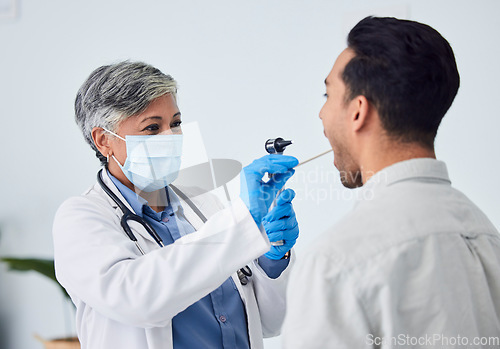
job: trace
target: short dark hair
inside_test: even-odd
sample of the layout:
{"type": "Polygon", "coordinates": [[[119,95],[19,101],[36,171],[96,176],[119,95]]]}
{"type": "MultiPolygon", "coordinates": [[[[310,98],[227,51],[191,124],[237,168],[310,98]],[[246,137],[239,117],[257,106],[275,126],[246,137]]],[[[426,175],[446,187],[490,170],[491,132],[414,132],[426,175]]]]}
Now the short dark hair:
{"type": "Polygon", "coordinates": [[[459,88],[460,78],[451,46],[436,30],[427,25],[412,21],[392,18],[367,17],[359,22],[348,34],[348,47],[355,52],[355,56],[347,64],[342,74],[342,78],[347,88],[346,99],[350,100],[359,95],[365,96],[377,109],[383,126],[389,136],[403,142],[416,142],[428,147],[433,147],[434,141],[440,122],[452,103],[459,88]]]}

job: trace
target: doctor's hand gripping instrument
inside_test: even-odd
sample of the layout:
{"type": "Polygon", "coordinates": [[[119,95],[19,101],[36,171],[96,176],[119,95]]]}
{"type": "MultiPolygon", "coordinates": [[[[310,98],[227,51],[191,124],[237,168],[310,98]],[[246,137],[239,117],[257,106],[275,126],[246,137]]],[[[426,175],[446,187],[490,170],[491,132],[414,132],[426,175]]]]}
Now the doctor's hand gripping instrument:
{"type": "Polygon", "coordinates": [[[276,200],[276,206],[263,218],[262,223],[272,247],[265,255],[268,259],[278,260],[283,258],[286,254],[294,246],[299,234],[299,229],[294,210],[291,202],[295,196],[295,192],[291,189],[286,189],[279,194],[276,200]],[[272,244],[277,241],[281,241],[283,242],[279,245],[272,244]]]}
{"type": "Polygon", "coordinates": [[[267,214],[272,203],[279,191],[285,183],[294,173],[293,167],[297,165],[298,161],[295,157],[282,155],[270,154],[253,161],[252,163],[241,170],[240,181],[240,197],[247,207],[255,222],[259,226],[261,226],[262,218],[267,214]],[[273,177],[266,182],[262,180],[263,176],[267,173],[273,173],[273,177]]]}
{"type": "MultiPolygon", "coordinates": [[[[287,146],[292,144],[294,142],[290,140],[285,140],[280,137],[273,139],[268,139],[265,143],[265,147],[266,151],[270,154],[275,154],[282,155],[287,146]]],[[[280,246],[284,244],[283,240],[272,241],[271,244],[273,246],[280,246]]],[[[271,208],[276,207],[276,199],[274,199],[271,208]]],[[[270,179],[275,175],[269,171],[268,175],[270,179]]],[[[276,195],[278,195],[282,192],[283,188],[281,188],[276,195]]]]}

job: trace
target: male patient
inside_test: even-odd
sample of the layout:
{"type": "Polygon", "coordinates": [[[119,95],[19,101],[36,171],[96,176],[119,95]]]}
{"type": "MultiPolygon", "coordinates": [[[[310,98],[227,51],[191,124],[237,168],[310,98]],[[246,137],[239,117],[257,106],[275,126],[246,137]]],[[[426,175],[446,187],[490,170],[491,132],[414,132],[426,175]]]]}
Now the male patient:
{"type": "Polygon", "coordinates": [[[283,348],[382,348],[391,347],[480,348],[500,348],[500,234],[485,215],[463,194],[451,186],[445,163],[435,159],[434,141],[440,122],[452,103],[459,87],[459,75],[451,47],[439,33],[427,25],[405,20],[368,17],[357,24],[348,35],[348,47],[339,56],[325,81],[327,99],[320,113],[325,133],[334,151],[335,165],[340,172],[343,185],[349,188],[360,187],[360,199],[348,215],[318,240],[298,262],[290,280],[288,298],[289,303],[283,331],[283,348]]]}

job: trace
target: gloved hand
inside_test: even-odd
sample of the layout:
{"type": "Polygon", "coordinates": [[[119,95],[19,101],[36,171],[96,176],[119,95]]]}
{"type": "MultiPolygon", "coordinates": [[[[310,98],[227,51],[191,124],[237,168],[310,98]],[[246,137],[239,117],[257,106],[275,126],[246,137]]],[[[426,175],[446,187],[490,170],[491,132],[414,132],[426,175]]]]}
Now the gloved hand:
{"type": "Polygon", "coordinates": [[[283,240],[284,244],[280,246],[271,246],[271,249],[264,255],[270,259],[277,260],[282,258],[294,245],[299,234],[299,229],[294,210],[291,202],[295,196],[295,192],[291,189],[286,189],[278,196],[275,207],[263,218],[262,223],[270,242],[274,242],[283,240]]]}
{"type": "Polygon", "coordinates": [[[298,164],[298,160],[294,157],[290,156],[271,154],[262,157],[254,161],[249,165],[243,168],[241,172],[240,196],[249,210],[256,224],[260,226],[263,216],[267,214],[270,206],[279,191],[290,177],[294,174],[293,168],[298,164]],[[274,175],[267,183],[261,180],[266,172],[274,175]]]}

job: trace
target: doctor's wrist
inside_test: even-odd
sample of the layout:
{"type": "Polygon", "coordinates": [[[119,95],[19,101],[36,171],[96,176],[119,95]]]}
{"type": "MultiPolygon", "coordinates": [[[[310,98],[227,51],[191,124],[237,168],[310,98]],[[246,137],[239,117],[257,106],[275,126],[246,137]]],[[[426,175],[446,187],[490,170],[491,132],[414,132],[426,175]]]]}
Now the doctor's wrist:
{"type": "Polygon", "coordinates": [[[282,273],[288,266],[290,261],[289,259],[271,259],[263,255],[257,259],[259,265],[269,278],[274,279],[278,278],[282,273]]]}

